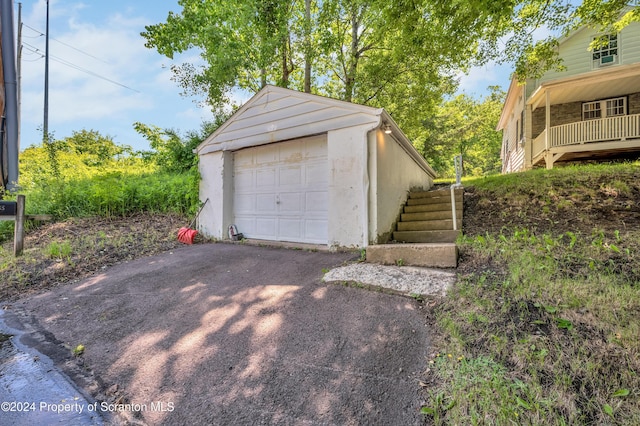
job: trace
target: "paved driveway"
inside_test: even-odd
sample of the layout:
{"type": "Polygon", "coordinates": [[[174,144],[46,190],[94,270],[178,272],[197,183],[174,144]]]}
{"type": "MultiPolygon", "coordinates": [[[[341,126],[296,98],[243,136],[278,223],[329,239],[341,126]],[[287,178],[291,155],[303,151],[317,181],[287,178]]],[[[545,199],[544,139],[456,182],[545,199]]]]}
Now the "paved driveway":
{"type": "Polygon", "coordinates": [[[324,270],[340,265],[354,255],[223,244],[188,246],[165,254],[119,265],[82,282],[18,302],[6,311],[13,325],[28,330],[22,339],[49,353],[60,366],[69,366],[69,348],[84,344],[83,366],[76,377],[91,393],[116,405],[101,405],[108,411],[122,410],[122,415],[153,425],[198,424],[366,424],[405,425],[421,423],[418,375],[424,367],[429,341],[421,310],[413,299],[320,282],[324,270]]]}

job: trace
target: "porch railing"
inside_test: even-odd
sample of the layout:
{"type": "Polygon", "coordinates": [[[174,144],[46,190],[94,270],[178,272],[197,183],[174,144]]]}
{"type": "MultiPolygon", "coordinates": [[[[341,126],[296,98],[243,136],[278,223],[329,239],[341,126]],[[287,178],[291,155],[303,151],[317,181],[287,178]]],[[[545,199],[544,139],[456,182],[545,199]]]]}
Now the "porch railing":
{"type": "MultiPolygon", "coordinates": [[[[595,142],[603,142],[615,140],[622,140],[632,138],[640,138],[640,114],[630,115],[583,121],[552,127],[550,130],[550,146],[554,147],[595,142]]],[[[534,155],[536,151],[535,148],[538,137],[534,142],[534,155]]],[[[544,138],[542,145],[544,149],[544,138]]]]}
{"type": "Polygon", "coordinates": [[[532,159],[536,158],[545,151],[546,147],[545,145],[546,133],[546,129],[542,131],[542,133],[533,140],[532,149],[532,159]]]}

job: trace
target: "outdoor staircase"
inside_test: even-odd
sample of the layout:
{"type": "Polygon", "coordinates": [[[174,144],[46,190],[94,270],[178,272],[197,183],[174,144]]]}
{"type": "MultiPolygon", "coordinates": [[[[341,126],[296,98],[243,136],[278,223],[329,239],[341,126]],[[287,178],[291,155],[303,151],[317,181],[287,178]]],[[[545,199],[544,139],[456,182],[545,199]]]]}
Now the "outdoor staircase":
{"type": "Polygon", "coordinates": [[[462,227],[463,203],[463,188],[454,190],[456,206],[457,230],[453,228],[451,190],[448,188],[431,191],[410,192],[408,199],[403,209],[400,220],[397,224],[397,229],[393,234],[393,240],[404,243],[451,243],[456,241],[462,227]]]}
{"type": "Polygon", "coordinates": [[[451,189],[447,188],[429,191],[411,191],[392,236],[394,241],[390,244],[373,245],[366,248],[366,257],[368,262],[388,264],[422,266],[433,267],[457,267],[458,249],[455,242],[462,229],[463,205],[463,188],[454,189],[454,196],[456,211],[456,230],[454,228],[451,189]]]}

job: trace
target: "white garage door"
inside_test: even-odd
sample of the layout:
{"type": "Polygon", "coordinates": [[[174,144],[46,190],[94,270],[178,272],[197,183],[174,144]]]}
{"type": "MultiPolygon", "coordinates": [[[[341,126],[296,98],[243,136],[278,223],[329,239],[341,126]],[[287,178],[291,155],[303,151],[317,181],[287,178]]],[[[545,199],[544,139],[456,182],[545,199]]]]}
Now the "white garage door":
{"type": "Polygon", "coordinates": [[[234,154],[234,222],[241,233],[248,238],[321,244],[327,244],[328,202],[328,168],[326,135],[299,140],[279,143],[241,150],[234,154]]]}

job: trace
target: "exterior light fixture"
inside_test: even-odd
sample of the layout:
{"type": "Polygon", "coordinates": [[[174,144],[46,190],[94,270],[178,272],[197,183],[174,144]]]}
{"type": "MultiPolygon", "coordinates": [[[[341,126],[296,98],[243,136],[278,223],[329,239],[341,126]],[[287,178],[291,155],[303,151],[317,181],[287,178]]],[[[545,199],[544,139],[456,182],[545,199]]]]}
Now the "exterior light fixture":
{"type": "Polygon", "coordinates": [[[384,124],[383,126],[383,130],[385,134],[391,134],[392,132],[391,126],[388,124],[384,124]]]}

